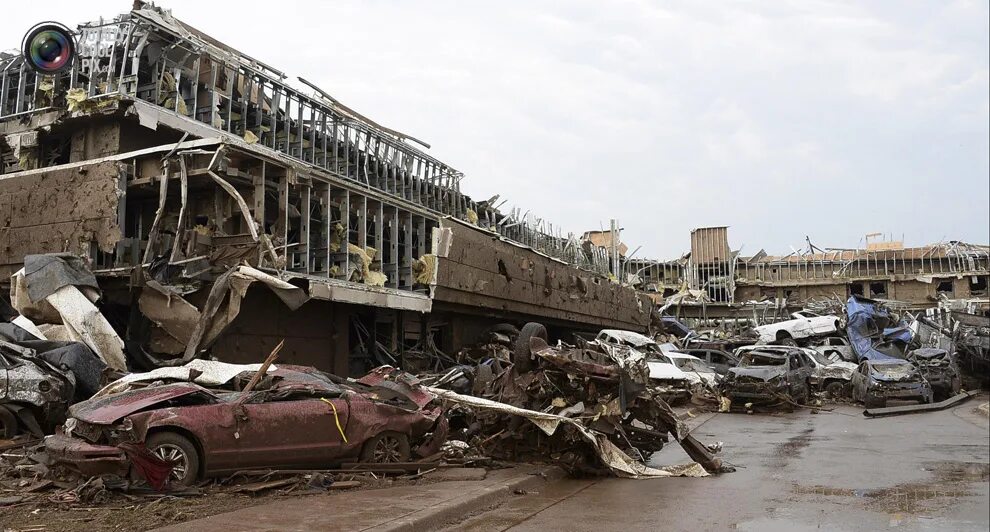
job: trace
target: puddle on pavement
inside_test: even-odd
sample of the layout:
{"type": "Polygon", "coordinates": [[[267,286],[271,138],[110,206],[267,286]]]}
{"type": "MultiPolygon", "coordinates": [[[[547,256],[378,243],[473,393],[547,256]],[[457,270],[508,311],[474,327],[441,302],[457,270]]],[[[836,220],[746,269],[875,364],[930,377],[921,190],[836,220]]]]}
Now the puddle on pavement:
{"type": "Polygon", "coordinates": [[[815,438],[811,437],[814,431],[814,427],[809,427],[797,435],[790,437],[784,442],[778,444],[773,447],[769,455],[764,461],[764,465],[773,468],[778,468],[786,466],[789,460],[800,456],[804,448],[808,447],[815,438]]]}
{"type": "Polygon", "coordinates": [[[830,497],[846,497],[862,499],[866,509],[893,515],[905,514],[916,515],[933,513],[956,503],[954,499],[974,494],[968,484],[976,482],[986,482],[990,477],[990,464],[966,462],[938,462],[926,464],[925,470],[931,472],[932,478],[928,483],[923,481],[897,484],[891,487],[871,489],[838,488],[825,486],[810,486],[794,485],[793,492],[797,494],[830,497]]]}

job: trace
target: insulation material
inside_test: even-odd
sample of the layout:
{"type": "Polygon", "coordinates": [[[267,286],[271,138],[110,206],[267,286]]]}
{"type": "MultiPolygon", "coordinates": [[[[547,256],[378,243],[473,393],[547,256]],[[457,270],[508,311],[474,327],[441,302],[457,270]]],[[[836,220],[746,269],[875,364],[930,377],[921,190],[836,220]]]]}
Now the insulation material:
{"type": "Polygon", "coordinates": [[[437,259],[436,255],[430,254],[426,254],[412,262],[412,269],[414,276],[414,283],[419,284],[430,285],[436,283],[437,263],[437,259]]]}
{"type": "Polygon", "coordinates": [[[126,361],[123,353],[124,343],[94,304],[75,286],[68,285],[62,287],[45,299],[57,311],[73,340],[83,342],[91,349],[111,368],[121,371],[126,371],[126,361]]]}
{"type": "MultiPolygon", "coordinates": [[[[191,361],[183,366],[158,368],[149,372],[129,374],[106,386],[94,394],[93,398],[126,391],[131,383],[140,382],[150,382],[160,380],[171,380],[191,382],[207,387],[224,385],[238,375],[245,372],[257,372],[263,364],[233,364],[215,361],[197,359],[191,361]]],[[[270,365],[268,370],[273,371],[279,369],[274,365],[270,365]]]]}
{"type": "Polygon", "coordinates": [[[329,248],[331,252],[338,252],[341,248],[341,243],[343,242],[345,233],[345,228],[339,221],[331,227],[331,231],[329,239],[329,248]]]}
{"type": "Polygon", "coordinates": [[[384,286],[388,279],[384,273],[371,269],[377,250],[371,247],[367,247],[363,249],[356,245],[348,243],[348,252],[356,264],[356,268],[351,273],[349,280],[353,282],[362,282],[367,285],[372,286],[384,286]]]}
{"type": "Polygon", "coordinates": [[[100,112],[107,109],[111,109],[115,107],[119,99],[119,95],[112,94],[95,98],[89,98],[85,89],[81,88],[71,88],[66,93],[67,108],[69,112],[92,113],[100,112]]]}

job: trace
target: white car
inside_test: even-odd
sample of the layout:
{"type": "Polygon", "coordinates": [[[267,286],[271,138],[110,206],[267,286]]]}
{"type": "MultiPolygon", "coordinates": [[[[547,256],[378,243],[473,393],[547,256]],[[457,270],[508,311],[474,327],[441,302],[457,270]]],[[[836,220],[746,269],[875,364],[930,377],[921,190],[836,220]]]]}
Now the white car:
{"type": "Polygon", "coordinates": [[[795,340],[831,334],[839,330],[840,326],[840,317],[833,315],[820,315],[810,311],[803,310],[791,314],[791,320],[755,327],[754,329],[759,335],[761,342],[766,343],[776,342],[789,343],[795,340]]]}
{"type": "Polygon", "coordinates": [[[669,402],[690,397],[691,379],[682,371],[665,354],[675,348],[672,344],[664,344],[670,348],[665,349],[650,338],[644,335],[630,331],[605,329],[596,336],[596,341],[607,344],[627,346],[642,354],[646,358],[650,373],[650,378],[659,388],[663,397],[669,402]]]}
{"type": "Polygon", "coordinates": [[[755,350],[788,353],[797,350],[803,355],[805,362],[813,368],[809,383],[812,388],[825,392],[833,397],[839,397],[845,395],[853,375],[857,368],[856,364],[843,361],[834,361],[827,358],[821,353],[813,349],[790,346],[755,345],[737,348],[734,353],[738,358],[747,352],[755,350]]]}
{"type": "Polygon", "coordinates": [[[706,388],[714,390],[718,382],[718,374],[702,360],[695,356],[674,351],[675,352],[665,352],[665,354],[679,370],[683,372],[690,383],[694,387],[706,388]]]}

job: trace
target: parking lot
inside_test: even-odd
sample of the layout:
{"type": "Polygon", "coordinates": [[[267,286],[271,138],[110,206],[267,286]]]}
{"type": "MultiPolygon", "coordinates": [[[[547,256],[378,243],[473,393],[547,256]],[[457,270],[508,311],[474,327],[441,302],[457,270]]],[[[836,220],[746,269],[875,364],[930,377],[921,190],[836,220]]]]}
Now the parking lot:
{"type": "MultiPolygon", "coordinates": [[[[986,530],[990,521],[990,492],[988,488],[988,421],[975,407],[988,399],[984,394],[951,410],[879,419],[865,419],[860,408],[844,405],[815,414],[805,409],[791,414],[704,414],[693,420],[694,434],[704,441],[725,440],[724,459],[738,467],[736,472],[708,478],[680,478],[638,481],[615,479],[563,481],[532,497],[526,497],[457,525],[470,530],[558,530],[565,521],[569,530],[607,530],[610,523],[622,523],[625,529],[712,530],[872,530],[894,528],[901,530],[986,530]]],[[[677,446],[669,446],[652,459],[656,465],[683,463],[688,459],[677,446]]]]}

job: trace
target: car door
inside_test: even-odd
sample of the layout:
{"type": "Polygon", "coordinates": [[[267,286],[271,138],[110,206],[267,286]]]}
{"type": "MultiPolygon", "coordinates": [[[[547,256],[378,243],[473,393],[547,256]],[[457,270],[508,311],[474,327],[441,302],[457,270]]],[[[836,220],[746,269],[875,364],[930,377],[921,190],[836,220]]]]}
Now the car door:
{"type": "Polygon", "coordinates": [[[867,369],[867,365],[864,361],[853,374],[851,381],[851,393],[853,401],[860,401],[865,395],[865,378],[867,369]]]}
{"type": "Polygon", "coordinates": [[[707,356],[709,357],[710,365],[718,374],[723,375],[727,374],[729,369],[732,365],[729,360],[724,354],[717,351],[708,351],[707,356]]]}
{"type": "Polygon", "coordinates": [[[807,379],[811,384],[816,386],[819,384],[822,368],[818,362],[805,352],[801,352],[799,356],[804,367],[808,369],[807,379]]]}
{"type": "Polygon", "coordinates": [[[339,427],[346,427],[350,411],[347,402],[338,397],[324,397],[318,391],[306,390],[295,393],[282,390],[277,394],[264,394],[259,400],[244,403],[238,415],[238,430],[240,437],[240,458],[243,467],[327,467],[339,453],[340,447],[345,443],[339,427]]]}
{"type": "Polygon", "coordinates": [[[807,384],[811,376],[811,372],[810,363],[805,360],[805,355],[799,351],[792,351],[789,356],[790,366],[793,376],[790,380],[792,388],[792,393],[799,397],[803,391],[803,386],[807,384]]]}

